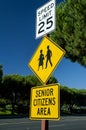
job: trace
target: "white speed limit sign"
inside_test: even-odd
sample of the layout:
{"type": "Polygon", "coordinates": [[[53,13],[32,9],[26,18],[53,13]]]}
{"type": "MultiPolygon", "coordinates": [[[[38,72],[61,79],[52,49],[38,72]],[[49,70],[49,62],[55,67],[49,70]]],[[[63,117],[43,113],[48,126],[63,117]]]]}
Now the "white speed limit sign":
{"type": "Polygon", "coordinates": [[[55,29],[55,0],[51,0],[43,6],[36,10],[36,38],[40,37],[46,34],[47,34],[55,29]]]}

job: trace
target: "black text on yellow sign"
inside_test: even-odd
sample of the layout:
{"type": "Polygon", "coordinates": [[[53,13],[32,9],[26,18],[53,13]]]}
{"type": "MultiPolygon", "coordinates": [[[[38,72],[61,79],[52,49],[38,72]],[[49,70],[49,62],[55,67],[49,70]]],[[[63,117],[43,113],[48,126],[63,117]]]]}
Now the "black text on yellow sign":
{"type": "Polygon", "coordinates": [[[28,65],[31,69],[36,75],[43,84],[47,82],[50,76],[56,67],[57,65],[60,61],[64,55],[65,54],[65,50],[63,50],[60,46],[56,44],[51,40],[47,37],[45,36],[38,47],[36,51],[32,57],[29,63],[28,64],[28,65]]]}
{"type": "Polygon", "coordinates": [[[33,119],[47,119],[49,120],[54,119],[52,120],[57,119],[61,118],[60,117],[60,89],[58,84],[54,84],[43,86],[38,87],[34,87],[31,89],[31,93],[30,108],[30,118],[33,119]]]}

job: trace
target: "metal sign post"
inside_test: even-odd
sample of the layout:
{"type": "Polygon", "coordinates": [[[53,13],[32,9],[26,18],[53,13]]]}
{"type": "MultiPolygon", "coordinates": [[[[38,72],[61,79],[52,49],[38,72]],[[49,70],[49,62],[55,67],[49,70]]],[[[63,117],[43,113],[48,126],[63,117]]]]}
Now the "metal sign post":
{"type": "Polygon", "coordinates": [[[48,130],[49,126],[49,121],[47,120],[42,120],[41,123],[41,130],[48,130]]]}
{"type": "Polygon", "coordinates": [[[49,126],[48,128],[49,124],[48,126],[49,122],[48,120],[42,120],[41,123],[41,130],[48,130],[49,126]]]}

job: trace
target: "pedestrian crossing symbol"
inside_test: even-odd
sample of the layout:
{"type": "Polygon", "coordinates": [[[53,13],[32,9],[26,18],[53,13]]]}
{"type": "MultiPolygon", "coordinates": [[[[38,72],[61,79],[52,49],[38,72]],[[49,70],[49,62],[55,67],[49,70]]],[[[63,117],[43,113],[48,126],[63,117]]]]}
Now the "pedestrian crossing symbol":
{"type": "Polygon", "coordinates": [[[42,39],[42,40],[36,51],[32,57],[29,63],[28,64],[28,65],[31,69],[36,75],[38,78],[43,84],[47,82],[50,76],[56,67],[58,63],[59,63],[63,56],[64,56],[65,52],[62,48],[51,40],[46,36],[42,39]]]}

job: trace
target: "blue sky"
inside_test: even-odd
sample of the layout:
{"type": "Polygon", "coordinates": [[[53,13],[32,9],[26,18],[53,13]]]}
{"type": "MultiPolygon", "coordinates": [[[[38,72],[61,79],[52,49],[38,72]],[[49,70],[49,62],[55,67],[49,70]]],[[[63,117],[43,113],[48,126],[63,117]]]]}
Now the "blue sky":
{"type": "MultiPolygon", "coordinates": [[[[14,74],[25,75],[33,74],[33,72],[29,69],[28,64],[28,63],[36,49],[40,43],[42,39],[43,38],[35,39],[35,32],[36,14],[36,10],[50,0],[0,0],[0,64],[4,65],[3,66],[3,71],[4,75],[9,74],[14,74]]],[[[53,74],[58,80],[61,85],[67,86],[71,88],[84,89],[86,89],[86,68],[76,63],[72,63],[70,60],[63,58],[60,63],[55,70],[53,74]]],[[[56,0],[57,4],[63,0],[56,0]]]]}

